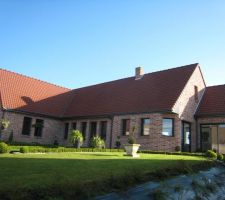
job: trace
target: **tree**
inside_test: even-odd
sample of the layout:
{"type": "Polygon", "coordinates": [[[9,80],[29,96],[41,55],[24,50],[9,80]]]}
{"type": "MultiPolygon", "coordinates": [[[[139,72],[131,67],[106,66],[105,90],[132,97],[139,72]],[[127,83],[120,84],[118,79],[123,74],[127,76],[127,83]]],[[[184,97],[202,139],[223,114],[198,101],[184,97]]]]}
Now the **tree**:
{"type": "Polygon", "coordinates": [[[80,148],[81,144],[82,146],[83,141],[83,137],[82,133],[78,130],[71,130],[69,140],[74,146],[74,147],[79,148],[80,148]]]}

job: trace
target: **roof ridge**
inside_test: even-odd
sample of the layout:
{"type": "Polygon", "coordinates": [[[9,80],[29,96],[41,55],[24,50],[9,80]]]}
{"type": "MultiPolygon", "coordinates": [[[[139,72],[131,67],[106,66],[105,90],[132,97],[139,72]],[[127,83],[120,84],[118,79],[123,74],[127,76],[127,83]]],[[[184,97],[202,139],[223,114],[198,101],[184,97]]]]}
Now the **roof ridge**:
{"type": "Polygon", "coordinates": [[[44,83],[55,86],[61,88],[69,90],[72,90],[70,89],[65,87],[52,83],[42,80],[41,80],[37,78],[32,77],[27,75],[25,75],[21,73],[11,71],[7,69],[0,68],[0,70],[10,73],[25,77],[31,79],[44,83]]]}
{"type": "MultiPolygon", "coordinates": [[[[104,82],[100,83],[98,83],[91,85],[81,87],[72,89],[74,91],[87,88],[91,87],[96,86],[107,84],[114,82],[123,80],[132,78],[135,76],[128,76],[130,77],[121,78],[114,80],[104,82]]],[[[198,63],[192,63],[194,64],[190,64],[177,67],[169,68],[170,69],[165,69],[157,71],[146,73],[145,72],[144,76],[147,75],[153,74],[156,73],[163,72],[167,71],[181,68],[186,67],[188,67],[194,65],[198,66],[200,64],[198,63]]]]}
{"type": "Polygon", "coordinates": [[[217,84],[219,85],[214,85],[208,86],[205,88],[210,88],[214,87],[225,86],[225,84],[217,84]]]}

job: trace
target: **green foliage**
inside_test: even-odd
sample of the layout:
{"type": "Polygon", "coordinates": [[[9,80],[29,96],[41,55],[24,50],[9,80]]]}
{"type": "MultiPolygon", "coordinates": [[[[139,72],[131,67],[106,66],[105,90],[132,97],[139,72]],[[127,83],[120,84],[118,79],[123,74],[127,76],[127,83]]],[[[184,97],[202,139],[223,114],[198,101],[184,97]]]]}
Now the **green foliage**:
{"type": "Polygon", "coordinates": [[[9,148],[7,144],[3,142],[0,142],[0,153],[7,153],[9,150],[9,148]]]}
{"type": "Polygon", "coordinates": [[[3,119],[0,121],[1,125],[1,129],[3,130],[8,128],[10,124],[10,121],[6,119],[3,119]]]}
{"type": "Polygon", "coordinates": [[[69,140],[72,144],[78,148],[80,147],[80,146],[83,142],[83,137],[82,133],[78,130],[71,130],[69,138],[69,140]]]}
{"type": "Polygon", "coordinates": [[[224,159],[224,155],[222,154],[217,154],[217,159],[221,161],[225,160],[224,159]]]}
{"type": "MultiPolygon", "coordinates": [[[[181,173],[183,173],[183,167],[177,165],[180,160],[184,160],[184,162],[192,167],[202,163],[214,163],[203,158],[198,157],[198,158],[179,156],[153,155],[144,154],[141,159],[131,159],[123,156],[123,153],[114,153],[68,153],[34,154],[11,155],[9,154],[1,155],[0,163],[1,167],[0,179],[5,181],[0,181],[0,199],[21,199],[25,200],[50,199],[54,200],[67,199],[93,199],[93,196],[118,190],[124,191],[129,187],[151,180],[155,180],[161,171],[162,172],[161,177],[165,178],[164,173],[168,176],[181,173]],[[18,185],[18,181],[12,181],[12,179],[20,180],[18,185]],[[56,181],[57,178],[61,180],[56,181]]],[[[79,150],[81,149],[70,148],[74,150],[79,150]]],[[[112,149],[118,152],[118,149],[112,149]]],[[[28,148],[35,148],[31,146],[28,148]]],[[[106,149],[99,149],[102,151],[106,149]]]]}
{"type": "Polygon", "coordinates": [[[201,157],[206,155],[204,153],[200,153],[184,152],[171,152],[159,151],[145,150],[141,150],[139,151],[138,152],[138,153],[151,154],[160,154],[173,155],[177,155],[192,156],[199,156],[201,157]]]}
{"type": "Polygon", "coordinates": [[[129,136],[127,141],[129,145],[130,144],[135,144],[136,142],[135,138],[133,136],[129,136]]]}
{"type": "Polygon", "coordinates": [[[93,148],[105,148],[105,144],[104,140],[100,139],[102,138],[98,136],[94,137],[93,137],[90,142],[90,146],[93,148]]]}
{"type": "Polygon", "coordinates": [[[131,134],[128,138],[127,142],[129,143],[127,144],[135,144],[136,143],[135,134],[136,127],[134,125],[131,130],[131,134]]]}
{"type": "Polygon", "coordinates": [[[20,148],[20,153],[29,153],[29,148],[26,146],[24,146],[20,148]]]}
{"type": "Polygon", "coordinates": [[[95,148],[79,148],[61,147],[55,147],[37,146],[9,146],[10,150],[13,151],[20,151],[20,148],[22,147],[26,147],[30,153],[55,153],[72,152],[124,152],[124,150],[122,149],[111,149],[101,148],[103,149],[95,148]]]}
{"type": "Polygon", "coordinates": [[[176,152],[180,152],[181,151],[181,147],[180,146],[176,146],[175,149],[176,152]]]}
{"type": "Polygon", "coordinates": [[[206,157],[213,159],[217,159],[217,153],[211,150],[208,150],[206,153],[206,157]]]}

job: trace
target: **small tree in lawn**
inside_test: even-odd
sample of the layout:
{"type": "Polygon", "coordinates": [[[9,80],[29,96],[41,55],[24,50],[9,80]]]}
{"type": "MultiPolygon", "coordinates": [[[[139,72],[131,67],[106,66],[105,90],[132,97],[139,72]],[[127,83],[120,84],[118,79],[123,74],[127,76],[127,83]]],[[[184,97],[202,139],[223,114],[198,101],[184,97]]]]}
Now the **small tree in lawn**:
{"type": "Polygon", "coordinates": [[[71,130],[69,140],[70,138],[70,142],[75,146],[73,147],[79,148],[80,148],[80,147],[83,143],[83,137],[82,133],[78,130],[71,130]]]}

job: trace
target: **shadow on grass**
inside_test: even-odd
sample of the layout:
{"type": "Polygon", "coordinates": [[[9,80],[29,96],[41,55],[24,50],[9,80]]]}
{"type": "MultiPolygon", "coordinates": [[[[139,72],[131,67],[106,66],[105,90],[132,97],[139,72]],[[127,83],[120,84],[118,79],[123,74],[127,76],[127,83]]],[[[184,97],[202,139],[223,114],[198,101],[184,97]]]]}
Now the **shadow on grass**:
{"type": "Polygon", "coordinates": [[[211,166],[212,162],[197,160],[181,160],[177,159],[169,160],[147,159],[79,159],[35,158],[24,158],[2,157],[0,160],[1,171],[0,169],[0,199],[24,199],[47,199],[51,198],[74,199],[87,199],[93,196],[107,192],[122,190],[126,189],[130,186],[152,180],[161,180],[173,176],[191,173],[209,166],[211,166]]]}

